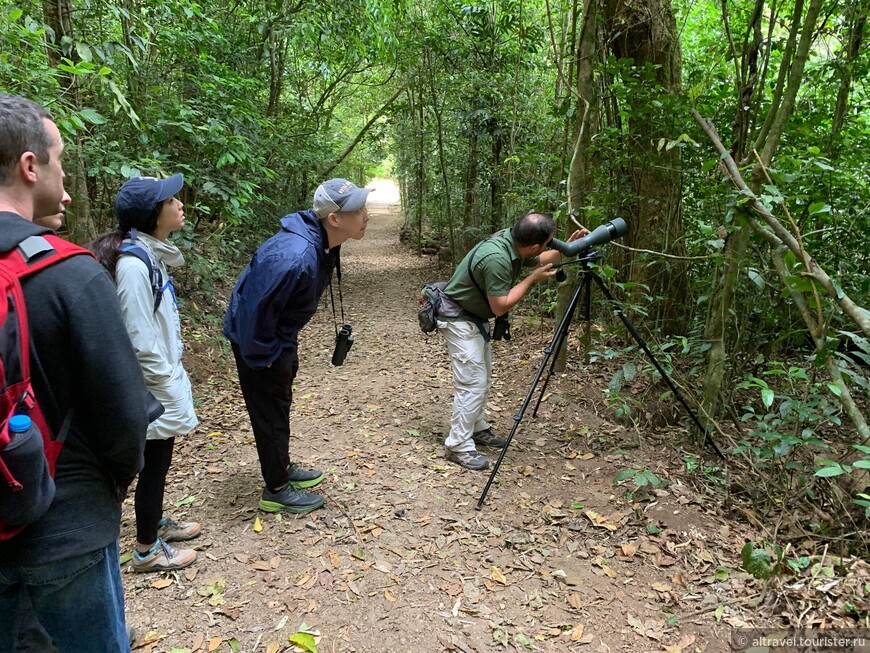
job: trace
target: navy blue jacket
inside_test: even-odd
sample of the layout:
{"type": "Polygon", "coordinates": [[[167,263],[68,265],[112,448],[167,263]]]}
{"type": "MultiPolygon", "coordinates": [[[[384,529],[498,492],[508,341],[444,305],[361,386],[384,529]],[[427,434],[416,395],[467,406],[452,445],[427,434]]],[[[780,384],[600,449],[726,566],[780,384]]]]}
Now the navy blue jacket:
{"type": "Polygon", "coordinates": [[[340,247],[328,250],[327,234],[316,214],[310,209],[285,216],[280,220],[282,229],[259,247],[234,288],[224,322],[224,335],[238,346],[245,363],[254,370],[264,368],[276,360],[284,348],[296,347],[298,334],[315,313],[320,298],[331,277],[340,247]]]}

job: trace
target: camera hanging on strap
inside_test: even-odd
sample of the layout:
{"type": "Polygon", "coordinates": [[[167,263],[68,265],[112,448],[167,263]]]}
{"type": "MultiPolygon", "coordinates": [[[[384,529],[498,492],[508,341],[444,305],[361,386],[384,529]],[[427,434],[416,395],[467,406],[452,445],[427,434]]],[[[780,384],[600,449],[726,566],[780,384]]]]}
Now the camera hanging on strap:
{"type": "Polygon", "coordinates": [[[341,325],[339,326],[335,307],[334,296],[332,285],[332,274],[329,281],[330,297],[334,321],[335,335],[335,346],[331,361],[333,366],[342,366],[354,342],[354,338],[352,334],[352,326],[346,323],[343,307],[343,299],[341,287],[340,248],[336,253],[335,275],[338,281],[339,297],[339,303],[341,315],[341,325]]]}

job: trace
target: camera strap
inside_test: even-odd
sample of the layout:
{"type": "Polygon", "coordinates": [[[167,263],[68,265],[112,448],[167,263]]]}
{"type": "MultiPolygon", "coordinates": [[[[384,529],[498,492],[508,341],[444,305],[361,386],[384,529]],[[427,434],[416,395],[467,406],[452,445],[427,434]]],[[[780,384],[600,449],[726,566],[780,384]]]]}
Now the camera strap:
{"type": "MultiPolygon", "coordinates": [[[[340,251],[340,247],[336,252],[335,257],[335,275],[338,281],[339,301],[341,316],[341,323],[345,324],[345,319],[343,307],[343,299],[341,287],[340,251]]],[[[335,334],[337,338],[339,332],[339,328],[336,313],[332,283],[332,274],[330,274],[329,282],[328,282],[330,293],[330,301],[333,313],[335,334]]]]}

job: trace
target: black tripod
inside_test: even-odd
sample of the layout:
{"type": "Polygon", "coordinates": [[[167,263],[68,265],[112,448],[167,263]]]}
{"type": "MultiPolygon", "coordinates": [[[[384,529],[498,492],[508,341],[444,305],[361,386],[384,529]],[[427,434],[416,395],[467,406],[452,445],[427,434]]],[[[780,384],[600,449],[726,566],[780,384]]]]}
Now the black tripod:
{"type": "Polygon", "coordinates": [[[477,511],[481,509],[507,450],[529,405],[545,369],[549,362],[549,368],[532,415],[536,415],[557,361],[553,354],[560,351],[567,337],[573,316],[582,295],[584,310],[584,321],[590,322],[591,294],[591,286],[592,280],[615,308],[616,313],[637,343],[647,356],[688,414],[704,435],[706,441],[720,458],[725,458],[709,434],[649,349],[646,343],[598,275],[590,268],[590,264],[601,259],[601,255],[591,248],[585,255],[574,260],[558,264],[561,266],[578,263],[582,266],[582,278],[560,322],[548,347],[543,350],[545,354],[532,384],[519,410],[514,417],[514,424],[480,497],[476,506],[477,511]]]}

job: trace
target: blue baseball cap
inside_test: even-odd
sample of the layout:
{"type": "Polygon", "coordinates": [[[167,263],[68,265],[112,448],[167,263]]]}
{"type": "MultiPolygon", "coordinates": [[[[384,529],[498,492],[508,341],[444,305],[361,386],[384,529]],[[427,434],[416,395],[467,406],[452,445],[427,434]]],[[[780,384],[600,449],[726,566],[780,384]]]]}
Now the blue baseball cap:
{"type": "Polygon", "coordinates": [[[148,224],[154,216],[155,208],[162,202],[175,195],[182,189],[184,183],[183,174],[179,173],[164,179],[160,179],[153,177],[134,177],[125,182],[119,190],[115,203],[115,208],[119,226],[124,230],[138,229],[147,233],[154,229],[155,224],[148,224]]]}

